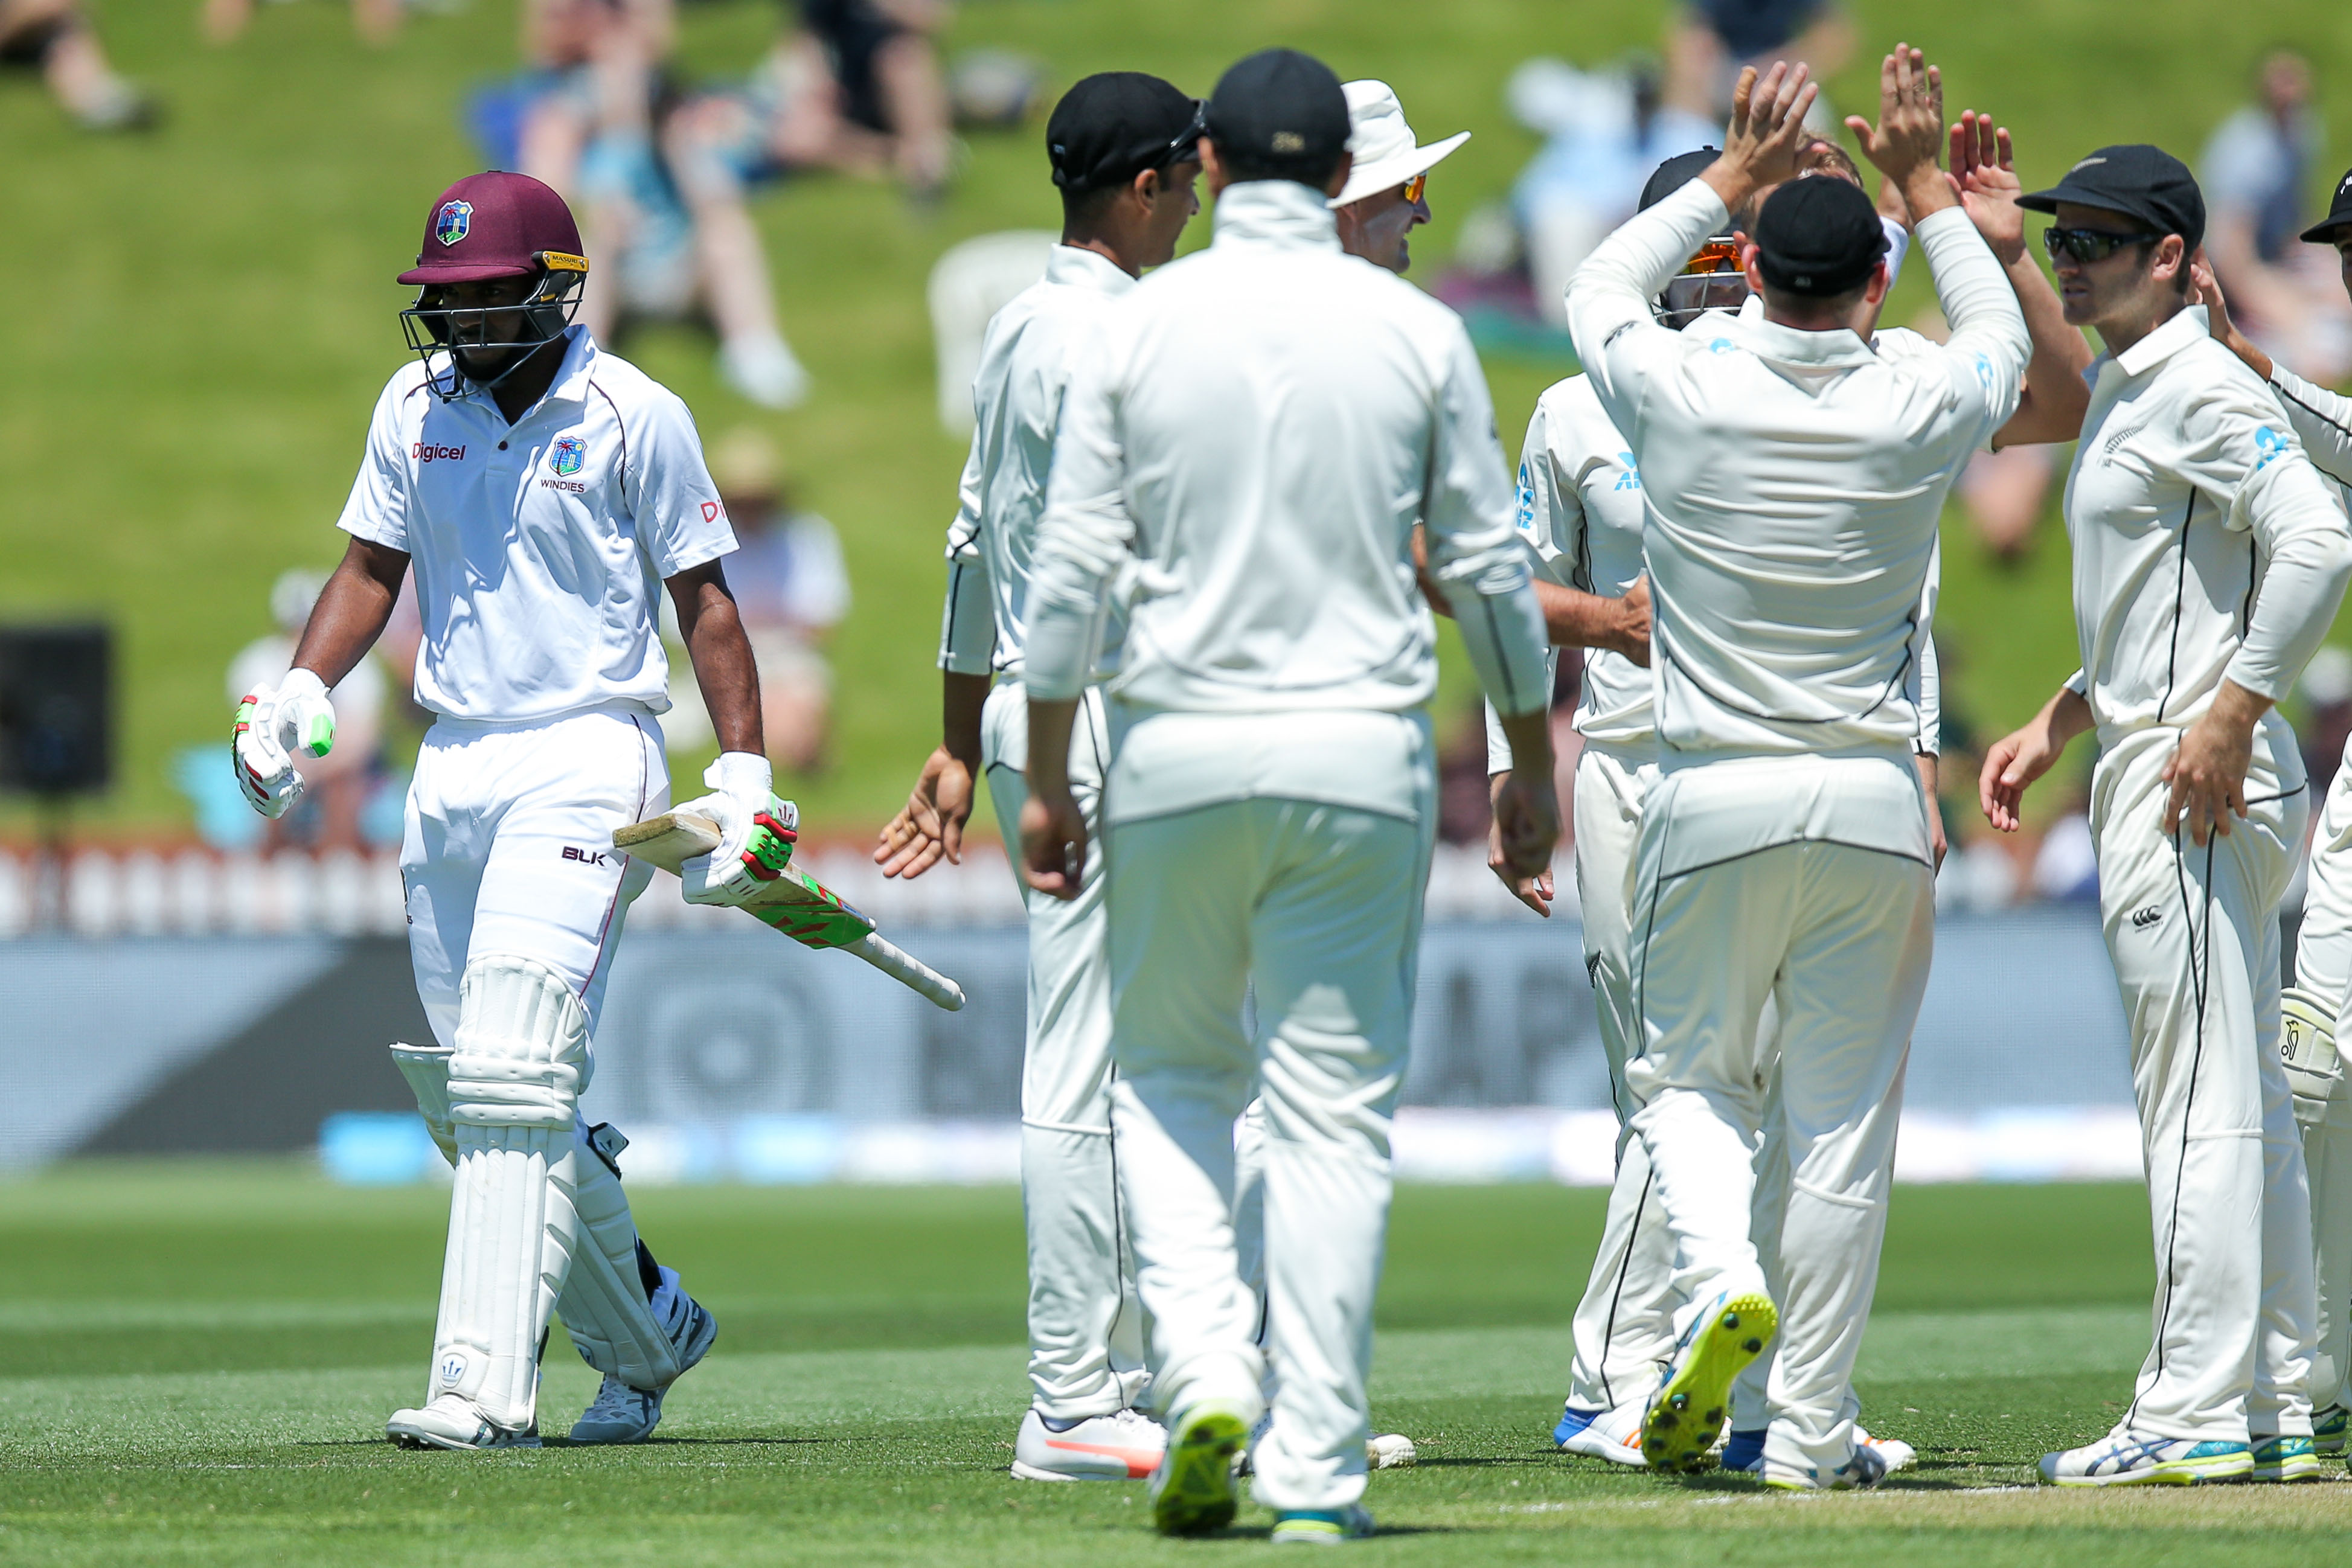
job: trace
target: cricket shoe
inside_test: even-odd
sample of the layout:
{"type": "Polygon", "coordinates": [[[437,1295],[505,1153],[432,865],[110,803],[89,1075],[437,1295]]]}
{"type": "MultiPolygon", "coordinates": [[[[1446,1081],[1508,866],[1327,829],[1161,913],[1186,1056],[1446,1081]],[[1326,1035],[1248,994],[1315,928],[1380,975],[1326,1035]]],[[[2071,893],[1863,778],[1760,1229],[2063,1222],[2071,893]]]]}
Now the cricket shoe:
{"type": "Polygon", "coordinates": [[[2252,1475],[2254,1460],[2248,1444],[2218,1440],[2178,1439],[2127,1432],[2114,1433],[2076,1449],[2044,1455],[2039,1466],[2046,1482],[2061,1486],[2098,1486],[2166,1484],[2183,1485],[2245,1479],[2252,1475]]]}
{"type": "MultiPolygon", "coordinates": [[[[660,1421],[666,1389],[640,1390],[607,1372],[597,1395],[570,1433],[572,1443],[605,1446],[642,1442],[648,1438],[660,1421]]],[[[708,1354],[718,1334],[714,1316],[683,1290],[677,1271],[665,1266],[658,1269],[661,1283],[648,1303],[675,1351],[681,1376],[708,1354]]]]}
{"type": "Polygon", "coordinates": [[[2342,1405],[2333,1405],[2315,1413],[2313,1444],[2315,1452],[2324,1456],[2342,1455],[2347,1446],[2347,1425],[2352,1425],[2352,1417],[2342,1405]]]}
{"type": "Polygon", "coordinates": [[[1150,1478],[1154,1528],[1165,1535],[1198,1535],[1222,1529],[1234,1519],[1239,1501],[1234,1462],[1248,1442],[1249,1426],[1231,1406],[1209,1403],[1186,1412],[1171,1431],[1162,1460],[1150,1478]]]}
{"type": "MultiPolygon", "coordinates": [[[[1721,1456],[1721,1466],[1727,1470],[1763,1474],[1764,1429],[1746,1431],[1734,1430],[1729,1434],[1721,1456]]],[[[1902,1440],[1874,1437],[1858,1425],[1853,1430],[1856,1447],[1874,1450],[1887,1475],[1911,1469],[1916,1462],[1916,1452],[1913,1446],[1902,1440]]]]}
{"type": "Polygon", "coordinates": [[[398,1447],[414,1449],[478,1450],[502,1448],[538,1448],[542,1446],[535,1425],[518,1430],[501,1427],[490,1421],[472,1402],[457,1394],[442,1394],[422,1409],[400,1409],[387,1421],[386,1435],[398,1447]]]}
{"type": "Polygon", "coordinates": [[[1797,1468],[1775,1463],[1768,1458],[1760,1459],[1755,1470],[1769,1490],[1797,1491],[1859,1490],[1876,1486],[1888,1474],[1887,1463],[1876,1448],[1857,1444],[1846,1463],[1824,1476],[1817,1467],[1797,1468]]]}
{"type": "Polygon", "coordinates": [[[1168,1448],[1168,1432],[1156,1422],[1134,1409],[1123,1409],[1111,1415],[1061,1422],[1045,1417],[1033,1406],[1024,1416],[1017,1435],[1011,1473],[1018,1479],[1041,1481],[1114,1480],[1147,1479],[1157,1469],[1168,1448]]]}
{"type": "Polygon", "coordinates": [[[1707,1469],[1728,1410],[1730,1389],[1741,1372],[1759,1354],[1777,1331],[1777,1309],[1770,1298],[1759,1291],[1738,1295],[1721,1294],[1693,1321],[1676,1348],[1675,1365],[1646,1415],[1641,1438],[1644,1459],[1654,1470],[1690,1473],[1707,1469]]]}
{"type": "Polygon", "coordinates": [[[1553,1434],[1556,1448],[1561,1452],[1593,1457],[1630,1467],[1643,1467],[1648,1463],[1642,1448],[1642,1432],[1646,1408],[1641,1404],[1629,1404],[1601,1411],[1586,1410],[1569,1406],[1553,1434]]]}
{"type": "Polygon", "coordinates": [[[2312,1439],[2296,1437],[2259,1437],[2252,1444],[2252,1480],[2266,1482],[2292,1482],[2316,1479],[2322,1476],[2324,1466],[2312,1439]]]}
{"type": "Polygon", "coordinates": [[[1336,1545],[1348,1540],[1366,1538],[1376,1532],[1373,1517],[1361,1504],[1349,1504],[1338,1510],[1297,1510],[1277,1511],[1270,1539],[1273,1544],[1336,1545]]]}

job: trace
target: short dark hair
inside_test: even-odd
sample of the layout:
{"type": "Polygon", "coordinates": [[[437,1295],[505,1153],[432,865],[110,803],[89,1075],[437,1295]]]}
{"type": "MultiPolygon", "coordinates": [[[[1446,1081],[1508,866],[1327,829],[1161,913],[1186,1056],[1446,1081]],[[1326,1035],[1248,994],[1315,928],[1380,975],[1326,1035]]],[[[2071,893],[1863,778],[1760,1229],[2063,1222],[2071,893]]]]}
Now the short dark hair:
{"type": "Polygon", "coordinates": [[[1225,145],[1212,139],[1228,181],[1234,183],[1270,180],[1295,181],[1320,191],[1328,185],[1347,151],[1343,149],[1325,159],[1270,158],[1229,151],[1225,145]]]}
{"type": "Polygon", "coordinates": [[[1059,191],[1066,227],[1092,223],[1098,220],[1109,208],[1120,192],[1128,187],[1124,184],[1113,183],[1079,190],[1063,188],[1059,191]]]}

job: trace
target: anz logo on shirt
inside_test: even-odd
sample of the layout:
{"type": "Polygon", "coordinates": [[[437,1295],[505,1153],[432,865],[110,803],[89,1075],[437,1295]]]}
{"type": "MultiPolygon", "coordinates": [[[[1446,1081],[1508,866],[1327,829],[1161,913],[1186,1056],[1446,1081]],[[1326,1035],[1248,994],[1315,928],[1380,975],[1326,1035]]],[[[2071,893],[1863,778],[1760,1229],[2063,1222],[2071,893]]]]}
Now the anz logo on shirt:
{"type": "Polygon", "coordinates": [[[1517,475],[1517,527],[1521,533],[1532,534],[1534,530],[1535,500],[1530,472],[1528,462],[1523,459],[1517,475]]]}
{"type": "Polygon", "coordinates": [[[1612,488],[1615,491],[1639,491],[1643,488],[1640,476],[1633,454],[1628,451],[1617,454],[1624,467],[1612,488]]]}
{"type": "Polygon", "coordinates": [[[2252,472],[2258,474],[2272,461],[2284,453],[2287,448],[2287,439],[2282,431],[2270,427],[2261,427],[2256,430],[2254,439],[2259,456],[2252,472]]]}

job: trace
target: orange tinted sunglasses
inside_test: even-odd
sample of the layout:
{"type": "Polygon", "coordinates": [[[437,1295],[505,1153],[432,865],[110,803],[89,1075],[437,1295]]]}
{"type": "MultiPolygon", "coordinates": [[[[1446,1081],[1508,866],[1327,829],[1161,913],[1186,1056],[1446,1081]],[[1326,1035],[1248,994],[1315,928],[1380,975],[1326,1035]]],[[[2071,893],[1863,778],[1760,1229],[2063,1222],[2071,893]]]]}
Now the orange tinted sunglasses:
{"type": "Polygon", "coordinates": [[[1427,175],[1425,172],[1412,178],[1402,185],[1403,199],[1409,205],[1421,202],[1425,187],[1427,175]]]}
{"type": "Polygon", "coordinates": [[[1711,242],[1700,249],[1682,269],[1684,275],[1701,275],[1740,270],[1737,243],[1726,240],[1711,242]]]}

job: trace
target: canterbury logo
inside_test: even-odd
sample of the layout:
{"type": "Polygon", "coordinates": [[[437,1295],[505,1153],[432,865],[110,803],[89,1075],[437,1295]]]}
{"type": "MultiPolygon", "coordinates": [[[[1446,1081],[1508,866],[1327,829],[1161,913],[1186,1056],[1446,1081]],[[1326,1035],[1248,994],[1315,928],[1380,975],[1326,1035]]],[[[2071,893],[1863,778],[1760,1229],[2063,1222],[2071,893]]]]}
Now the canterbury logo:
{"type": "Polygon", "coordinates": [[[2130,917],[2132,925],[2137,929],[2147,929],[2158,924],[2162,917],[2162,911],[2159,906],[2152,904],[2134,912],[2130,917]]]}

